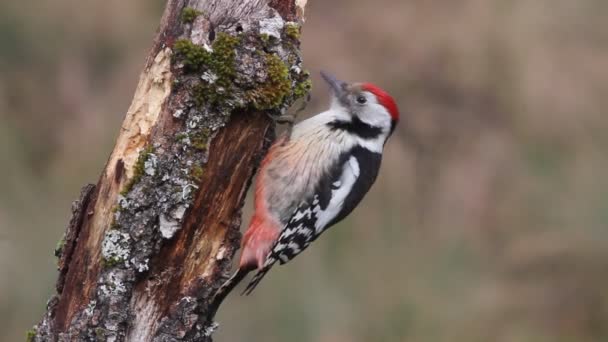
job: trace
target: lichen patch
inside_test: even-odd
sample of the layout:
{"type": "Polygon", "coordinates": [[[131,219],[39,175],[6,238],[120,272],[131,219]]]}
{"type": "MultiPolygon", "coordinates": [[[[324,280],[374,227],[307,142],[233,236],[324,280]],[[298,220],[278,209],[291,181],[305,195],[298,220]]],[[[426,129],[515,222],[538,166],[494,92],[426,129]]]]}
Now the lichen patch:
{"type": "Polygon", "coordinates": [[[160,226],[159,228],[163,238],[167,239],[171,239],[174,235],[179,229],[180,227],[180,223],[178,220],[168,217],[163,214],[163,215],[160,216],[160,226]]]}
{"type": "Polygon", "coordinates": [[[130,254],[130,236],[127,234],[114,229],[109,229],[106,233],[105,237],[102,243],[102,255],[104,259],[107,263],[116,263],[124,261],[128,259],[130,254]]]}
{"type": "Polygon", "coordinates": [[[285,26],[285,22],[282,18],[277,12],[273,17],[266,19],[261,20],[259,23],[259,33],[262,35],[266,35],[275,39],[280,40],[281,38],[281,32],[285,26]]]}

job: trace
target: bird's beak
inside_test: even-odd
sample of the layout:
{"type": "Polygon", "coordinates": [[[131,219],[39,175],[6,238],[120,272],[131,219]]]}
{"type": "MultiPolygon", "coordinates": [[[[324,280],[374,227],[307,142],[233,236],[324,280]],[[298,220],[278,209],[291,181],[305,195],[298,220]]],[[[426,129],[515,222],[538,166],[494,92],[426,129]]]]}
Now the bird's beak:
{"type": "Polygon", "coordinates": [[[320,73],[323,79],[328,83],[334,94],[337,99],[342,99],[342,98],[345,93],[347,85],[347,83],[339,80],[337,79],[332,75],[326,72],[322,71],[320,73]]]}

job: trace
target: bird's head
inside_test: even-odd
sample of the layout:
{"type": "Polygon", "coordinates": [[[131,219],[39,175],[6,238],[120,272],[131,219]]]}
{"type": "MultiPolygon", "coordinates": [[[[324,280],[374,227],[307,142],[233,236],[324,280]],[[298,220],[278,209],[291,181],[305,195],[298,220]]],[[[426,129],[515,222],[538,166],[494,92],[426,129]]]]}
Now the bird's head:
{"type": "Polygon", "coordinates": [[[333,93],[332,108],[339,110],[347,114],[346,119],[358,123],[362,123],[371,127],[381,129],[390,135],[393,131],[399,119],[399,111],[395,101],[387,92],[377,86],[370,83],[348,83],[337,79],[329,73],[322,71],[321,76],[329,85],[333,93]]]}

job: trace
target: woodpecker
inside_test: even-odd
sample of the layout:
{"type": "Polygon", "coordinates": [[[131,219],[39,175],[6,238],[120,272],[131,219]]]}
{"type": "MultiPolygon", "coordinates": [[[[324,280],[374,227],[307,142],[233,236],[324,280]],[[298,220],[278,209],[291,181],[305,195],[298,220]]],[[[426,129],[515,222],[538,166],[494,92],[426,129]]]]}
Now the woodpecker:
{"type": "Polygon", "coordinates": [[[250,294],[275,263],[285,264],[304,250],[328,228],[345,218],[358,205],[375,181],[380,167],[384,145],[393,132],[399,119],[399,111],[393,98],[385,91],[370,83],[346,83],[322,71],[321,76],[328,84],[332,92],[331,106],[328,110],[294,125],[290,131],[277,139],[262,162],[255,185],[254,214],[242,240],[241,253],[238,269],[217,291],[211,304],[212,316],[225,297],[250,271],[258,270],[242,293],[250,294]]]}

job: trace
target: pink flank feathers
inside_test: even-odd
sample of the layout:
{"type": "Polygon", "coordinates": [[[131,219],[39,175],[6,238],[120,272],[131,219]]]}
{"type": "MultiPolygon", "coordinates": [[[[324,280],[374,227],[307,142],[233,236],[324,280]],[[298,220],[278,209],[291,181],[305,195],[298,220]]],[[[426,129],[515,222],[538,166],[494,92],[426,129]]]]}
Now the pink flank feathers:
{"type": "Polygon", "coordinates": [[[244,235],[241,247],[242,251],[239,265],[239,269],[246,270],[261,269],[280,232],[280,228],[277,221],[272,217],[268,211],[265,198],[264,179],[266,175],[266,168],[268,163],[276,153],[276,148],[280,145],[280,141],[276,141],[261,164],[255,188],[256,188],[254,200],[254,215],[251,220],[250,224],[244,235]]]}

